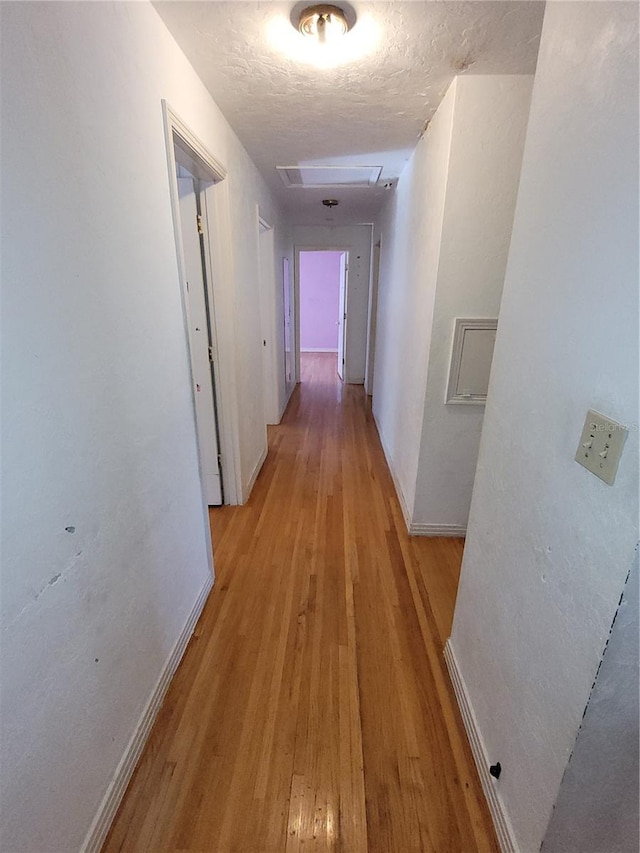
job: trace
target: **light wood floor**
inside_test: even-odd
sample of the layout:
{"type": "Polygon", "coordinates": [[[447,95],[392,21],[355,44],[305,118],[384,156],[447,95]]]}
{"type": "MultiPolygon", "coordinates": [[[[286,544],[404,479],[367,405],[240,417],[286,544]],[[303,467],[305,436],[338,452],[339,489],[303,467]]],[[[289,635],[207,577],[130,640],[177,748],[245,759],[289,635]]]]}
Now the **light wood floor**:
{"type": "Polygon", "coordinates": [[[441,652],[450,630],[463,541],[408,537],[362,386],[341,386],[335,375],[335,355],[303,354],[303,376],[281,424],[269,431],[269,455],[247,506],[211,510],[217,580],[194,636],[171,687],[103,851],[209,851],[213,853],[283,853],[327,851],[346,853],[466,853],[498,850],[441,652]]]}

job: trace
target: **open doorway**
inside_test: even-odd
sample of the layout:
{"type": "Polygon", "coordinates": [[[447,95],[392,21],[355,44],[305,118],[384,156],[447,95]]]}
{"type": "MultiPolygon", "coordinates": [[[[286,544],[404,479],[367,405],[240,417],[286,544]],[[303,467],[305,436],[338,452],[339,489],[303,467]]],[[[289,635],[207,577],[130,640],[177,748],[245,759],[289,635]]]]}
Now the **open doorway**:
{"type": "Polygon", "coordinates": [[[294,372],[294,359],[293,344],[294,322],[292,282],[291,280],[289,259],[285,257],[283,260],[283,333],[284,355],[285,387],[285,397],[287,402],[295,385],[294,372]]]}
{"type": "Polygon", "coordinates": [[[181,164],[177,157],[176,176],[178,188],[180,228],[185,277],[185,306],[195,406],[196,424],[201,470],[206,501],[209,506],[219,506],[223,504],[223,482],[221,464],[218,412],[219,408],[216,391],[216,380],[213,367],[214,359],[214,328],[206,262],[205,232],[203,225],[203,207],[205,203],[200,186],[201,182],[186,166],[181,164]]]}
{"type": "Polygon", "coordinates": [[[301,359],[307,354],[324,354],[323,359],[334,359],[336,371],[340,379],[344,379],[344,369],[346,357],[345,340],[347,309],[346,300],[348,263],[347,252],[338,250],[300,250],[298,260],[299,280],[300,331],[299,336],[301,359]]]}
{"type": "Polygon", "coordinates": [[[226,504],[234,505],[242,501],[242,486],[240,477],[239,435],[234,366],[233,301],[228,288],[219,285],[229,279],[232,269],[228,188],[225,169],[164,100],[162,104],[165,131],[169,184],[184,325],[189,362],[189,381],[194,414],[194,424],[205,519],[209,518],[208,508],[226,504]]]}

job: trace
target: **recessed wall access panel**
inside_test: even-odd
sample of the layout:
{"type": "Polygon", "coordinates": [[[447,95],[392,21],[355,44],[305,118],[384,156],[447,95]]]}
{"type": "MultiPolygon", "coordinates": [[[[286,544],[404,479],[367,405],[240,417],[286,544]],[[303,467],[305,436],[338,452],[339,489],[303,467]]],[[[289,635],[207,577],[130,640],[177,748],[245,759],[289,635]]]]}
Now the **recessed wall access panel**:
{"type": "Polygon", "coordinates": [[[497,327],[497,319],[468,319],[456,318],[454,328],[451,362],[446,398],[446,403],[461,404],[484,405],[486,400],[497,327]]]}

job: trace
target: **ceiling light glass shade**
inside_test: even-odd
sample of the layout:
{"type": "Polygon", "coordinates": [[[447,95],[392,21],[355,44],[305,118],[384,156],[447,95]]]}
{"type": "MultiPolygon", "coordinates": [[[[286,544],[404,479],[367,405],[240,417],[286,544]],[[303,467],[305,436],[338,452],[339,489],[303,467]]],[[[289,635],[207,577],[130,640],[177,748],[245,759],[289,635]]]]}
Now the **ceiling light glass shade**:
{"type": "Polygon", "coordinates": [[[320,43],[324,43],[334,41],[347,33],[349,29],[349,25],[343,10],[336,6],[323,4],[308,7],[301,12],[299,22],[299,30],[303,35],[314,38],[320,43]]]}
{"type": "MultiPolygon", "coordinates": [[[[281,4],[273,4],[275,8],[269,17],[267,25],[267,38],[272,50],[279,56],[284,56],[291,61],[323,70],[329,70],[360,61],[375,51],[381,41],[381,28],[373,14],[366,10],[357,16],[349,4],[345,3],[342,8],[327,5],[304,7],[302,14],[298,10],[303,3],[292,9],[289,16],[276,8],[281,4]],[[324,10],[331,9],[330,37],[322,42],[310,32],[308,36],[302,34],[301,24],[310,11],[317,16],[319,8],[324,10]],[[345,36],[333,38],[336,10],[346,18],[346,31],[340,26],[337,32],[345,32],[345,36]]],[[[314,27],[313,20],[308,26],[314,27]]]]}

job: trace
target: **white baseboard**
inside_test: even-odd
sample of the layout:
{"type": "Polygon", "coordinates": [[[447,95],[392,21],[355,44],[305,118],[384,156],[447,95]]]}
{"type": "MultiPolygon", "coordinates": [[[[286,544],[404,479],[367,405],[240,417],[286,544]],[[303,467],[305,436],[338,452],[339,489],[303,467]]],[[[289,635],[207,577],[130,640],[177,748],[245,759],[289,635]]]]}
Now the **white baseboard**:
{"type": "Polygon", "coordinates": [[[433,537],[466,537],[466,527],[457,525],[416,523],[412,522],[411,517],[401,486],[394,470],[390,454],[375,414],[373,416],[380,441],[391,476],[409,535],[433,537]]]}
{"type": "Polygon", "coordinates": [[[210,576],[203,586],[195,602],[191,612],[180,634],[153,690],[138,723],[122,757],[81,848],[81,853],[99,853],[103,844],[150,733],[156,717],[174,674],[183,656],[213,585],[214,578],[210,576]]]}
{"type": "Polygon", "coordinates": [[[333,348],[305,348],[301,347],[300,350],[301,353],[333,353],[337,354],[338,350],[333,348]]]}
{"type": "Polygon", "coordinates": [[[458,525],[444,524],[411,523],[409,527],[409,535],[433,537],[466,537],[466,527],[458,525]]]}
{"type": "Polygon", "coordinates": [[[482,737],[455,654],[450,639],[445,643],[444,655],[454,689],[483,789],[493,821],[500,848],[503,853],[519,853],[513,829],[498,790],[499,782],[492,777],[489,772],[490,763],[482,737]]]}
{"type": "Polygon", "coordinates": [[[382,432],[374,412],[373,416],[380,441],[387,464],[389,470],[394,484],[395,489],[408,532],[411,533],[411,519],[407,504],[401,487],[398,479],[395,473],[389,452],[382,432]]]}
{"type": "Polygon", "coordinates": [[[266,458],[268,451],[268,446],[265,446],[258,461],[255,466],[245,490],[242,503],[244,504],[248,501],[258,476],[266,458]]]}

